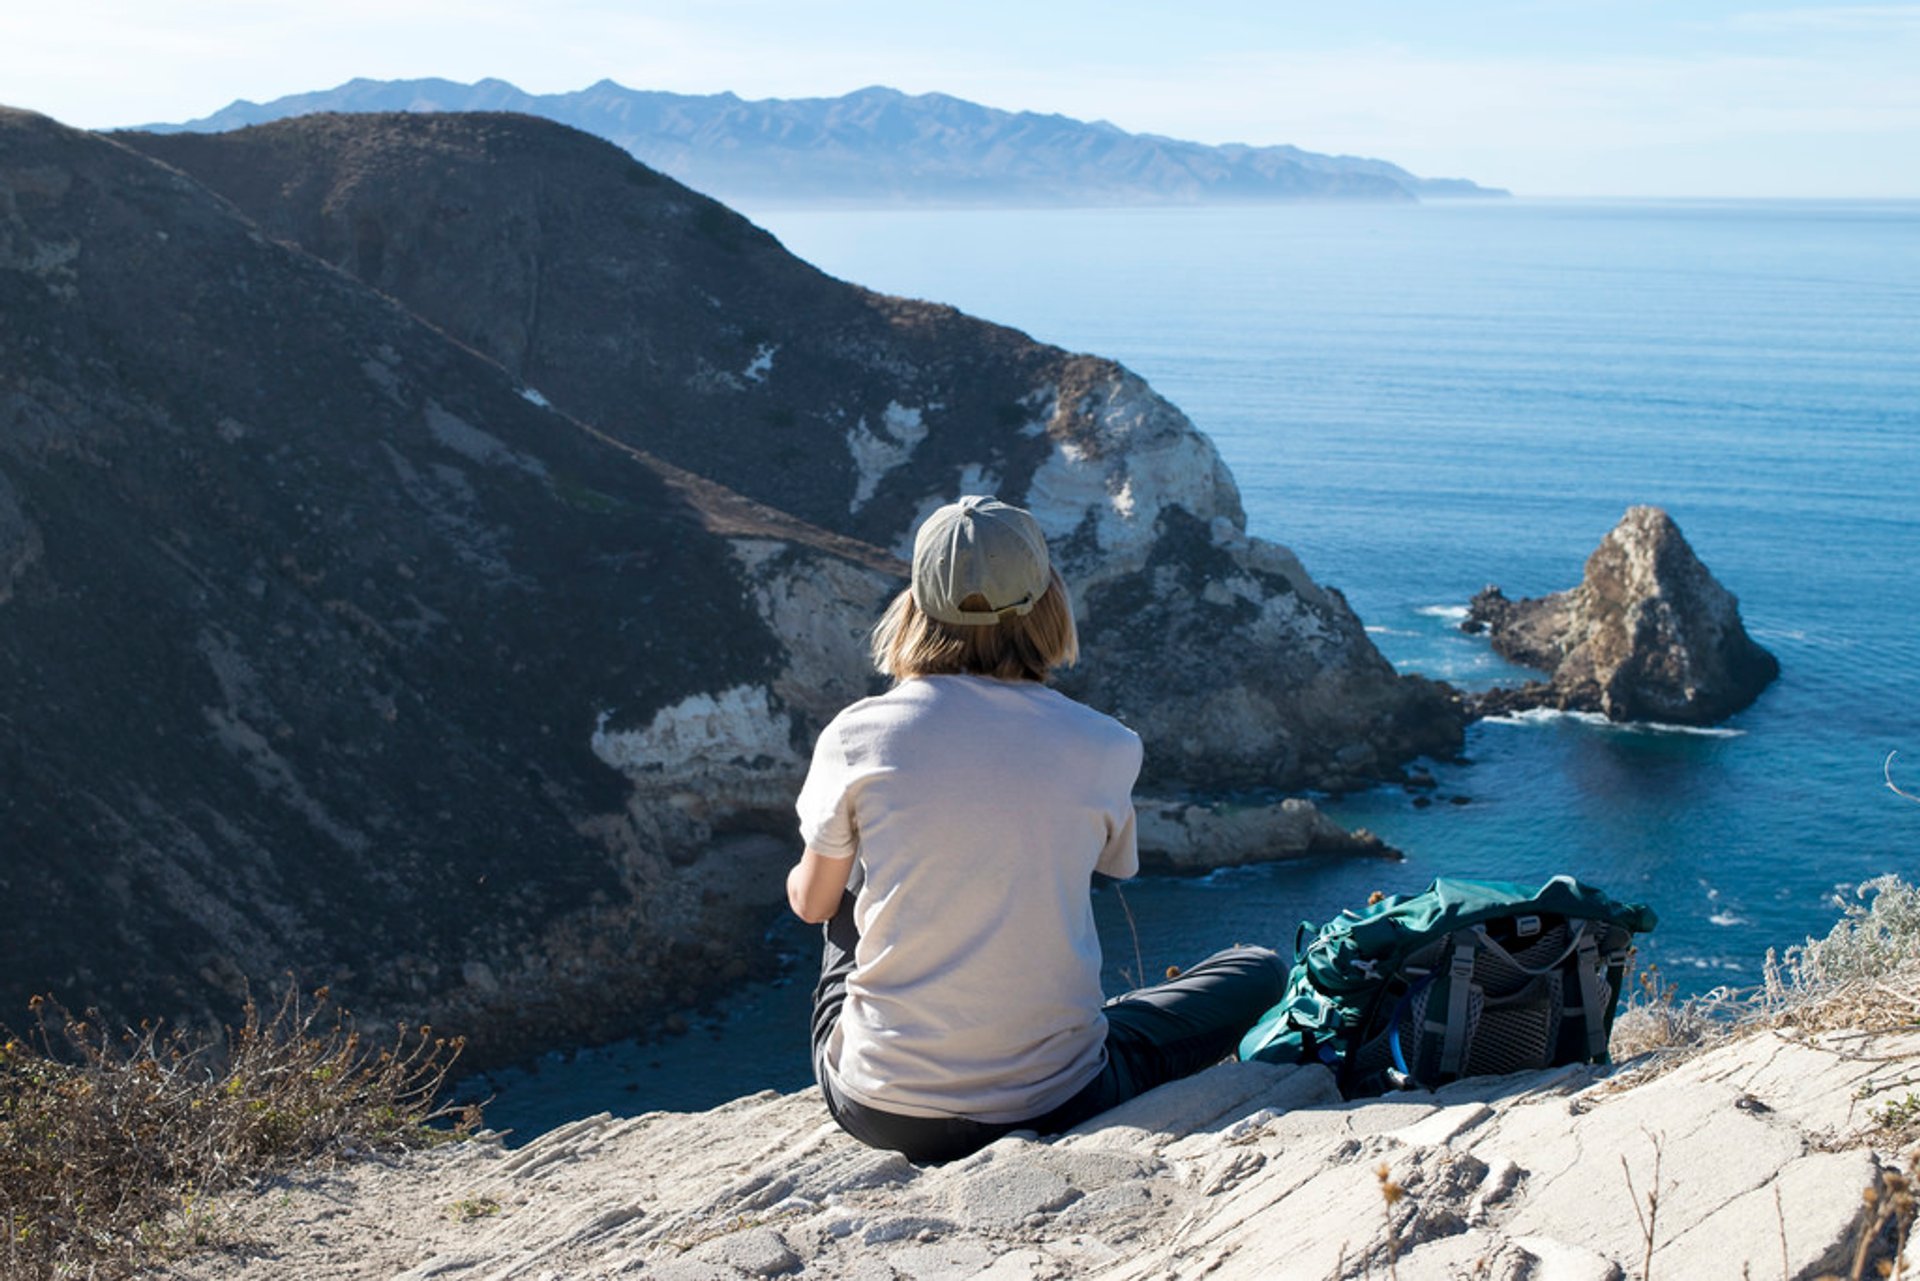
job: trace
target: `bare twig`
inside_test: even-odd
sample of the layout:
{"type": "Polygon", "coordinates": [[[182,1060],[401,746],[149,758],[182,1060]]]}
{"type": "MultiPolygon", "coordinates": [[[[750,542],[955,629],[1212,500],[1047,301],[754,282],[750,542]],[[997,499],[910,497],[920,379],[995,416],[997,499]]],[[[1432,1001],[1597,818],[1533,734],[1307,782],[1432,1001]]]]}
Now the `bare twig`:
{"type": "Polygon", "coordinates": [[[1630,1168],[1624,1155],[1620,1157],[1634,1210],[1642,1231],[1645,1248],[1643,1260],[1642,1281],[1651,1281],[1651,1263],[1655,1245],[1660,1194],[1660,1177],[1663,1147],[1661,1137],[1649,1133],[1648,1137],[1654,1149],[1654,1165],[1651,1185],[1645,1197],[1646,1210],[1642,1213],[1640,1196],[1634,1185],[1630,1168]]]}
{"type": "Polygon", "coordinates": [[[1132,981],[1134,987],[1139,988],[1147,986],[1146,973],[1142,956],[1139,934],[1134,916],[1119,885],[1115,884],[1113,888],[1128,923],[1132,939],[1136,962],[1136,966],[1132,981]]]}
{"type": "Polygon", "coordinates": [[[1388,1165],[1383,1161],[1375,1171],[1383,1201],[1383,1217],[1386,1238],[1389,1281],[1397,1281],[1397,1260],[1399,1245],[1398,1234],[1393,1218],[1394,1207],[1406,1194],[1403,1186],[1393,1180],[1388,1165]]]}

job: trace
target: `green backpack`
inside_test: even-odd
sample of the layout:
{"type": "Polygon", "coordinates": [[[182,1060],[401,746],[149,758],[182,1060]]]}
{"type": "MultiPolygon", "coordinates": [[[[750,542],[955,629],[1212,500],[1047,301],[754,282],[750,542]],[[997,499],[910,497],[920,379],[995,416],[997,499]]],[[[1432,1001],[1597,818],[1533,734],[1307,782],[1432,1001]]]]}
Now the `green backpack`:
{"type": "Polygon", "coordinates": [[[1323,1062],[1333,1069],[1342,1094],[1352,1099],[1394,1088],[1430,1087],[1465,1076],[1501,1074],[1568,1062],[1607,1062],[1607,1045],[1635,933],[1652,930],[1658,918],[1647,906],[1621,903],[1564,875],[1535,889],[1521,883],[1440,878],[1420,894],[1380,898],[1359,911],[1348,910],[1316,932],[1304,922],[1296,936],[1296,960],[1283,998],[1243,1037],[1239,1057],[1276,1063],[1323,1062]]]}

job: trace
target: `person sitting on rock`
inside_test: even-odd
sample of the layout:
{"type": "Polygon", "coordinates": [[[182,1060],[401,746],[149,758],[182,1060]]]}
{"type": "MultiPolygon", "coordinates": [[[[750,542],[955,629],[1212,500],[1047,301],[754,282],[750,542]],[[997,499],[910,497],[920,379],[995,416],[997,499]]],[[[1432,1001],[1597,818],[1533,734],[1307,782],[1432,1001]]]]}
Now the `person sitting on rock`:
{"type": "Polygon", "coordinates": [[[1140,740],[1130,729],[1047,686],[1049,672],[1078,658],[1071,601],[1033,516],[990,497],[969,496],[934,512],[915,533],[911,586],[893,601],[872,633],[875,665],[895,682],[890,691],[849,705],[821,732],[797,806],[806,850],[786,878],[790,905],[802,920],[825,925],[821,976],[813,998],[812,1063],[832,1117],[852,1137],[924,1163],[959,1158],[1016,1129],[1056,1134],[1155,1086],[1219,1062],[1283,992],[1288,967],[1268,948],[1231,947],[1165,983],[1103,1002],[1100,950],[1090,897],[1093,873],[1124,879],[1139,870],[1131,791],[1142,761],[1140,740]]]}

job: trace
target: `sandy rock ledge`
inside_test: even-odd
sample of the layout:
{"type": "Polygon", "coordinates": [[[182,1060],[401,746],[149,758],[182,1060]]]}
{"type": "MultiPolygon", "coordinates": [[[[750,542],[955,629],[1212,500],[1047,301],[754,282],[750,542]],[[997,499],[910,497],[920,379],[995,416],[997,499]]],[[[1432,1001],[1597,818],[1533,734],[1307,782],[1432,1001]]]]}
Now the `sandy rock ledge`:
{"type": "Polygon", "coordinates": [[[1323,1069],[1231,1063],[1155,1092],[1050,1142],[1012,1135],[966,1161],[928,1170],[858,1146],[834,1129],[814,1091],[745,1097],[706,1113],[583,1118],[514,1151],[484,1140],[390,1164],[370,1162],[260,1193],[239,1208],[255,1225],[250,1248],[186,1261],[169,1275],[199,1281],[301,1276],[459,1281],[626,1276],[692,1281],[791,1276],[889,1281],[976,1278],[1355,1278],[1385,1275],[1390,1260],[1403,1281],[1451,1277],[1617,1279],[1640,1275],[1647,1246],[1636,1210],[1658,1186],[1651,1275],[1658,1277],[1812,1276],[1850,1260],[1867,1188],[1900,1154],[1875,1150],[1870,1111],[1910,1086],[1920,1065],[1920,1033],[1802,1037],[1760,1031],[1669,1070],[1570,1068],[1459,1083],[1440,1091],[1346,1104],[1323,1069]],[[1405,1194],[1390,1206],[1382,1170],[1405,1194]]]}

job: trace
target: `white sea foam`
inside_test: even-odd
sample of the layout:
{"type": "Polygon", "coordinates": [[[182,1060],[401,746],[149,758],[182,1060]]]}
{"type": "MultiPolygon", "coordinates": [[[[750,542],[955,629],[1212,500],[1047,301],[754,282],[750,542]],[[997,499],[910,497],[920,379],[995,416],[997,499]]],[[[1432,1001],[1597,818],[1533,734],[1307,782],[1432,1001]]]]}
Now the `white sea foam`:
{"type": "Polygon", "coordinates": [[[1745,736],[1746,730],[1723,727],[1684,726],[1657,722],[1613,722],[1601,713],[1543,708],[1535,708],[1516,713],[1484,718],[1487,724],[1529,725],[1541,726],[1568,720],[1611,731],[1630,734],[1683,735],[1712,738],[1736,738],[1745,736]]]}
{"type": "Polygon", "coordinates": [[[1533,708],[1514,713],[1485,718],[1485,723],[1510,725],[1543,726],[1566,721],[1572,721],[1603,728],[1612,727],[1612,723],[1603,714],[1579,711],[1566,711],[1549,708],[1533,708]]]}
{"type": "Polygon", "coordinates": [[[1415,612],[1423,616],[1439,618],[1457,622],[1466,620],[1470,612],[1467,606],[1447,604],[1435,604],[1417,607],[1415,612]]]}
{"type": "Polygon", "coordinates": [[[1710,738],[1739,738],[1746,734],[1746,730],[1723,727],[1707,726],[1690,726],[1653,722],[1631,722],[1617,726],[1623,731],[1633,733],[1692,736],[1710,738]]]}
{"type": "Polygon", "coordinates": [[[1723,927],[1729,927],[1748,923],[1747,919],[1732,911],[1721,911],[1710,915],[1708,919],[1711,924],[1723,927]]]}
{"type": "Polygon", "coordinates": [[[1369,634],[1378,635],[1395,635],[1408,636],[1419,634],[1411,630],[1395,628],[1379,625],[1367,625],[1364,630],[1369,634]]]}

